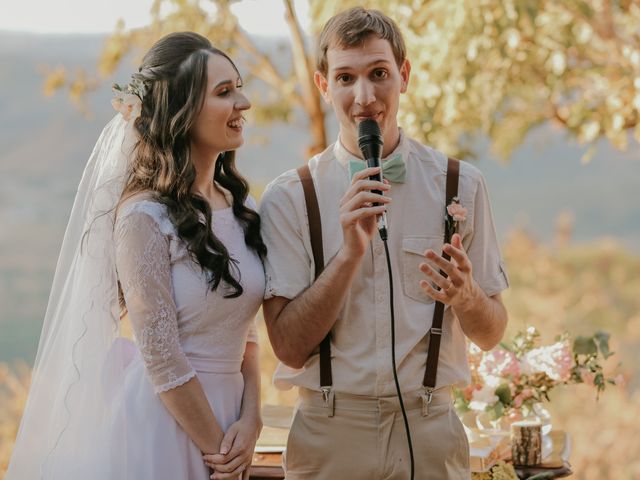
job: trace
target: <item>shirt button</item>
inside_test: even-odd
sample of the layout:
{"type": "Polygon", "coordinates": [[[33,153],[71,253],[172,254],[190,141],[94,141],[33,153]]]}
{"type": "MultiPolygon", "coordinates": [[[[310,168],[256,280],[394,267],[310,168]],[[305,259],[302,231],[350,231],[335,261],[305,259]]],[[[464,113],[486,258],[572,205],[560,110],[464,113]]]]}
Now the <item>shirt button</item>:
{"type": "Polygon", "coordinates": [[[378,303],[382,303],[384,300],[384,296],[382,294],[378,294],[380,295],[377,295],[376,299],[378,303]]]}
{"type": "Polygon", "coordinates": [[[376,246],[374,249],[374,254],[379,256],[380,255],[383,253],[383,247],[381,246],[376,246]]]}

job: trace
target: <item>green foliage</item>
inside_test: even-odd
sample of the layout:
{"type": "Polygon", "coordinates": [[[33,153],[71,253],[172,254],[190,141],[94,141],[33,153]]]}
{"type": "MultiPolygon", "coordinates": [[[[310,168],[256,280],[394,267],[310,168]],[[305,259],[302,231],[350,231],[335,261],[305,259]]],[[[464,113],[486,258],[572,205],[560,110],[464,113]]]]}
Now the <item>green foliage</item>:
{"type": "Polygon", "coordinates": [[[464,392],[460,389],[453,389],[454,402],[454,406],[457,412],[462,414],[470,410],[468,405],[468,401],[464,398],[464,392]]]}
{"type": "Polygon", "coordinates": [[[589,356],[597,354],[598,350],[595,342],[593,338],[580,336],[575,339],[574,344],[574,353],[581,355],[589,356]]]}
{"type": "Polygon", "coordinates": [[[540,336],[540,334],[536,328],[530,327],[523,331],[521,331],[516,334],[510,347],[509,350],[513,352],[518,359],[522,358],[524,354],[534,348],[540,336]]]}
{"type": "Polygon", "coordinates": [[[489,415],[490,420],[496,420],[500,418],[504,415],[505,411],[503,404],[500,402],[495,402],[497,403],[491,405],[487,407],[486,411],[489,415]]]}
{"type": "MultiPolygon", "coordinates": [[[[606,2],[595,0],[540,1],[536,0],[424,0],[310,0],[314,32],[318,33],[325,21],[338,11],[354,5],[364,5],[382,10],[396,20],[405,35],[412,72],[409,90],[402,100],[400,122],[411,136],[450,154],[465,158],[473,155],[474,141],[482,135],[489,136],[494,153],[506,160],[532,128],[546,121],[552,121],[581,142],[591,144],[605,136],[616,148],[625,149],[632,135],[640,142],[640,37],[636,34],[640,19],[640,4],[632,1],[606,2]]],[[[254,102],[255,117],[259,122],[291,121],[293,112],[300,110],[307,118],[315,152],[325,144],[324,113],[308,77],[313,69],[313,55],[301,43],[295,17],[288,23],[294,32],[285,53],[292,55],[293,69],[283,73],[240,27],[229,6],[240,0],[155,0],[152,9],[152,23],[144,29],[127,30],[122,22],[107,40],[101,54],[97,78],[81,72],[74,77],[60,67],[50,71],[44,85],[47,95],[61,88],[68,89],[73,100],[82,105],[84,94],[95,88],[130,54],[137,60],[158,38],[173,31],[190,30],[200,33],[236,58],[245,57],[250,75],[263,81],[269,89],[268,100],[262,103],[254,102]]],[[[582,158],[586,162],[594,155],[591,147],[582,158]]]]}
{"type": "Polygon", "coordinates": [[[507,384],[502,384],[496,388],[495,393],[498,397],[501,404],[510,404],[512,400],[511,390],[507,384]]]}
{"type": "Polygon", "coordinates": [[[609,342],[610,334],[602,331],[598,331],[594,336],[595,342],[597,342],[598,348],[602,354],[605,359],[614,354],[609,350],[609,342]]]}
{"type": "Polygon", "coordinates": [[[189,30],[205,36],[215,45],[243,64],[243,73],[247,72],[244,78],[246,85],[257,79],[268,87],[268,93],[254,100],[251,113],[257,123],[268,123],[274,121],[290,121],[295,107],[304,107],[304,100],[299,90],[293,70],[280,71],[269,56],[260,50],[256,44],[240,26],[230,7],[241,0],[155,0],[151,9],[151,24],[139,29],[128,30],[123,22],[119,22],[115,30],[107,39],[100,54],[96,72],[90,75],[82,71],[74,77],[62,67],[49,71],[45,80],[44,90],[48,96],[61,89],[69,89],[73,100],[86,110],[84,98],[86,94],[96,89],[115,72],[116,68],[126,59],[131,60],[132,69],[141,62],[142,56],[159,38],[172,32],[189,30]]]}
{"type": "Polygon", "coordinates": [[[618,148],[626,148],[631,129],[640,142],[640,37],[636,34],[640,20],[640,7],[637,2],[605,2],[594,0],[541,1],[535,0],[415,0],[408,2],[393,0],[316,0],[311,2],[317,28],[338,9],[361,5],[382,10],[396,20],[405,35],[412,72],[409,90],[402,103],[402,123],[411,135],[452,154],[466,155],[474,136],[480,133],[490,136],[494,152],[506,159],[532,128],[551,119],[581,142],[591,143],[603,135],[618,148]]]}

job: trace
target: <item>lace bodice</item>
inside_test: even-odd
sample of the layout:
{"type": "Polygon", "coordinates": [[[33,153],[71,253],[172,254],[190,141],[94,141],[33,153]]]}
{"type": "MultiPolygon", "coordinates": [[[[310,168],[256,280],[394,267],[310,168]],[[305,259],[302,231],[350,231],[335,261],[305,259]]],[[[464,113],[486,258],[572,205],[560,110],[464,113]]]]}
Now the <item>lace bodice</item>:
{"type": "MultiPolygon", "coordinates": [[[[243,294],[236,298],[224,298],[224,281],[215,292],[210,290],[205,273],[189,254],[185,242],[178,237],[164,205],[152,200],[133,199],[121,207],[115,226],[116,264],[119,278],[136,339],[149,376],[157,392],[162,392],[183,384],[196,374],[189,359],[205,359],[234,362],[242,361],[246,341],[257,341],[254,318],[262,299],[265,284],[262,264],[257,254],[246,246],[242,227],[230,208],[213,211],[212,224],[215,234],[226,246],[232,258],[236,260],[243,294]]],[[[255,209],[250,200],[248,205],[255,209]]]]}

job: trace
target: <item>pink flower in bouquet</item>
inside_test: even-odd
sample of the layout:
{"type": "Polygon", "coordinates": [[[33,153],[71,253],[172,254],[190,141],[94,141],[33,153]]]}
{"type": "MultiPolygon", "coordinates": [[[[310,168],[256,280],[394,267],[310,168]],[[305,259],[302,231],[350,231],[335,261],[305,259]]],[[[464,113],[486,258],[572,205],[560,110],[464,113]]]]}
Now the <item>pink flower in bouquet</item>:
{"type": "Polygon", "coordinates": [[[557,342],[549,346],[546,346],[533,349],[525,354],[523,364],[523,373],[531,374],[541,372],[546,373],[549,378],[556,381],[563,382],[569,380],[574,362],[572,357],[571,350],[566,342],[557,342]]]}
{"type": "Polygon", "coordinates": [[[521,393],[515,396],[514,401],[514,408],[519,409],[526,400],[532,397],[533,397],[533,390],[530,388],[524,388],[521,393]]]}
{"type": "Polygon", "coordinates": [[[472,400],[473,398],[473,393],[478,390],[482,390],[482,385],[476,384],[468,384],[470,385],[466,386],[462,392],[465,400],[468,402],[472,400]]]}
{"type": "Polygon", "coordinates": [[[500,348],[485,354],[482,359],[478,368],[478,373],[484,377],[489,376],[489,375],[503,377],[510,376],[515,377],[520,374],[520,367],[516,356],[511,352],[500,348]]]}
{"type": "Polygon", "coordinates": [[[452,217],[454,221],[458,222],[461,221],[465,221],[467,216],[467,209],[459,203],[455,197],[452,202],[447,206],[447,210],[448,214],[452,217]]]}
{"type": "Polygon", "coordinates": [[[516,396],[513,401],[513,404],[516,409],[519,409],[522,405],[524,401],[523,395],[521,394],[520,394],[516,396]]]}
{"type": "Polygon", "coordinates": [[[618,374],[614,379],[614,384],[619,386],[623,386],[626,385],[626,381],[623,375],[622,374],[618,374]]]}

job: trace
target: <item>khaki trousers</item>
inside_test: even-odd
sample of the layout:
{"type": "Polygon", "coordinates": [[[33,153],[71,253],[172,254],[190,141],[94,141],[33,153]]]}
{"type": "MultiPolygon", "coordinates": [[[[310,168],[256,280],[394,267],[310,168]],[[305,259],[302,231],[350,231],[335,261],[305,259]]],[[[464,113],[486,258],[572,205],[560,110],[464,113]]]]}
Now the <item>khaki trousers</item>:
{"type": "MultiPolygon", "coordinates": [[[[408,480],[410,476],[410,460],[402,414],[397,396],[389,397],[369,397],[335,393],[333,417],[321,393],[301,388],[300,395],[288,439],[287,448],[283,458],[286,480],[408,480]]],[[[469,461],[469,448],[464,429],[453,408],[451,389],[447,387],[434,393],[427,416],[423,416],[423,403],[419,392],[402,393],[410,428],[414,454],[416,480],[470,480],[469,461]]]]}

